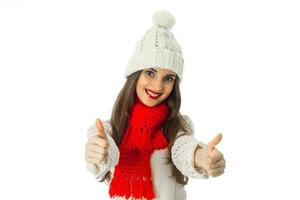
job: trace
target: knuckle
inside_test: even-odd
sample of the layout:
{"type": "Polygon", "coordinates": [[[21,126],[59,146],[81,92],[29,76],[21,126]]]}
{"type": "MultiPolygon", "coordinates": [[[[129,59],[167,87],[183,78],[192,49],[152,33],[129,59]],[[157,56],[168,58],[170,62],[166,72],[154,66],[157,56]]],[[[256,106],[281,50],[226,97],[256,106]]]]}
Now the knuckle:
{"type": "Polygon", "coordinates": [[[104,139],[103,140],[102,138],[100,143],[103,148],[108,148],[108,141],[104,139]]]}
{"type": "Polygon", "coordinates": [[[108,153],[108,149],[106,147],[104,150],[105,155],[106,154],[108,153]]]}
{"type": "Polygon", "coordinates": [[[104,145],[107,149],[109,146],[109,142],[106,140],[105,139],[104,145]]]}
{"type": "Polygon", "coordinates": [[[99,157],[101,161],[105,158],[105,157],[102,153],[99,157]]]}
{"type": "Polygon", "coordinates": [[[102,145],[103,143],[103,139],[101,138],[97,138],[96,142],[98,145],[102,145]]]}
{"type": "Polygon", "coordinates": [[[104,139],[102,138],[103,143],[106,145],[108,144],[108,143],[107,139],[104,139]]]}
{"type": "Polygon", "coordinates": [[[102,153],[105,155],[108,155],[108,152],[105,150],[104,149],[102,153]]]}

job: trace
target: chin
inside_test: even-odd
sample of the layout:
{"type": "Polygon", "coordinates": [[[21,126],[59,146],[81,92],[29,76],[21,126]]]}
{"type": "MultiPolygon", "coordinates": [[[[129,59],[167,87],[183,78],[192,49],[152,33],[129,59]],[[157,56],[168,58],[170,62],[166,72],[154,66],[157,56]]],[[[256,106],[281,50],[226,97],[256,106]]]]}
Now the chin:
{"type": "Polygon", "coordinates": [[[143,98],[142,102],[146,105],[150,107],[152,107],[157,105],[162,101],[157,100],[153,100],[149,99],[146,97],[144,98],[143,98]]]}

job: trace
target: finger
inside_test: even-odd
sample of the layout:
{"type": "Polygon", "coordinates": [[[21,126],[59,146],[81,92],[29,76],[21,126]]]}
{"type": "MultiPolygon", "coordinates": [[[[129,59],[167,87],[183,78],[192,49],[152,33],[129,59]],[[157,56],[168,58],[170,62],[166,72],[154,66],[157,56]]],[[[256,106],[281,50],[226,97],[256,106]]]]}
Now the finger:
{"type": "Polygon", "coordinates": [[[104,139],[97,136],[96,136],[89,138],[88,143],[90,143],[95,144],[104,148],[108,148],[109,146],[109,145],[108,141],[104,139]]]}
{"type": "Polygon", "coordinates": [[[86,156],[89,157],[94,158],[99,160],[103,158],[104,157],[106,157],[106,153],[95,152],[90,150],[87,150],[86,152],[86,156]]]}
{"type": "Polygon", "coordinates": [[[85,154],[85,160],[91,163],[98,165],[101,161],[105,161],[107,159],[108,155],[106,154],[97,154],[93,152],[86,151],[85,154]]]}
{"type": "Polygon", "coordinates": [[[223,154],[217,150],[215,149],[208,155],[207,162],[209,164],[213,164],[222,159],[224,159],[223,156],[223,154]]]}
{"type": "Polygon", "coordinates": [[[104,148],[94,144],[90,143],[89,142],[86,146],[86,150],[92,151],[96,153],[99,153],[104,154],[108,152],[108,148],[104,148]]]}
{"type": "Polygon", "coordinates": [[[220,168],[218,169],[224,169],[225,167],[225,160],[223,159],[213,164],[209,164],[208,167],[209,170],[216,169],[220,168]]]}
{"type": "Polygon", "coordinates": [[[224,173],[224,169],[216,169],[214,170],[209,170],[208,172],[210,176],[215,177],[224,173]]]}
{"type": "Polygon", "coordinates": [[[222,175],[224,172],[224,170],[220,170],[220,171],[215,172],[210,176],[215,177],[222,175]]]}
{"type": "Polygon", "coordinates": [[[92,164],[96,164],[96,166],[99,162],[99,159],[94,158],[87,156],[85,158],[86,161],[92,164]]]}
{"type": "Polygon", "coordinates": [[[214,139],[207,144],[209,152],[210,151],[212,151],[217,144],[219,144],[222,139],[222,134],[218,134],[214,139]]]}
{"type": "Polygon", "coordinates": [[[104,127],[102,121],[100,119],[96,119],[96,126],[98,133],[98,135],[102,138],[106,139],[107,138],[105,134],[104,127]]]}

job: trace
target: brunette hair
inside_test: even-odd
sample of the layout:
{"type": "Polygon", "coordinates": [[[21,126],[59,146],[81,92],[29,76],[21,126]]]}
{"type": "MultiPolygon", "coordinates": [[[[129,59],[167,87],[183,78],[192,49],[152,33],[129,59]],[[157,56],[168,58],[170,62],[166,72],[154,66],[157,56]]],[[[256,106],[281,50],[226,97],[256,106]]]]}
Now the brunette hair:
{"type": "MultiPolygon", "coordinates": [[[[184,176],[176,167],[172,161],[171,156],[171,149],[176,139],[177,134],[179,131],[183,133],[180,136],[188,134],[191,134],[191,128],[188,124],[183,118],[179,111],[181,104],[181,98],[178,80],[178,77],[176,77],[172,91],[166,100],[165,100],[169,108],[170,113],[168,118],[163,126],[163,132],[169,143],[168,148],[168,152],[165,164],[171,164],[172,170],[172,175],[178,183],[185,185],[188,183],[188,177],[184,176]]],[[[134,99],[136,92],[136,88],[137,82],[142,72],[142,69],[128,76],[126,81],[122,89],[118,95],[113,109],[111,117],[112,137],[117,145],[119,146],[128,124],[128,121],[134,101],[134,99]]],[[[111,173],[109,170],[103,177],[99,182],[106,180],[108,184],[111,180],[111,173]]]]}

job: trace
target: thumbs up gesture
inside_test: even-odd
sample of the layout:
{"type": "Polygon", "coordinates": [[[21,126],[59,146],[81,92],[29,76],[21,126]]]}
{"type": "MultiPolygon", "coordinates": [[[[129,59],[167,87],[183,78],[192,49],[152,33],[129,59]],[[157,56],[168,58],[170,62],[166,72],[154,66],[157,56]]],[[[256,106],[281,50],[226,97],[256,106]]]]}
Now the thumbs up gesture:
{"type": "Polygon", "coordinates": [[[225,165],[225,160],[222,153],[215,148],[215,146],[221,142],[222,138],[222,134],[218,134],[217,136],[203,147],[198,147],[195,152],[195,165],[196,167],[200,167],[206,169],[209,175],[213,177],[219,176],[224,173],[225,165]]]}
{"type": "Polygon", "coordinates": [[[87,162],[94,164],[99,167],[100,163],[105,162],[107,161],[108,149],[109,145],[107,137],[105,133],[104,128],[102,122],[98,119],[96,119],[96,123],[97,135],[94,136],[90,138],[86,145],[85,158],[87,162]]]}

